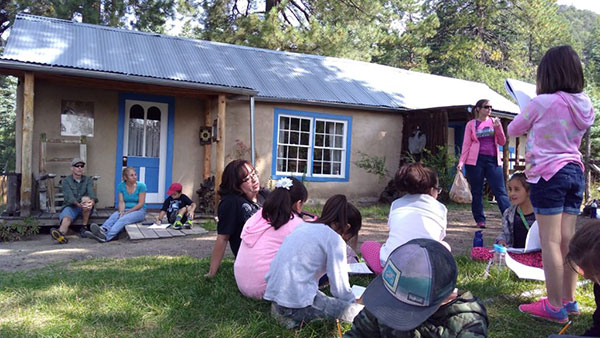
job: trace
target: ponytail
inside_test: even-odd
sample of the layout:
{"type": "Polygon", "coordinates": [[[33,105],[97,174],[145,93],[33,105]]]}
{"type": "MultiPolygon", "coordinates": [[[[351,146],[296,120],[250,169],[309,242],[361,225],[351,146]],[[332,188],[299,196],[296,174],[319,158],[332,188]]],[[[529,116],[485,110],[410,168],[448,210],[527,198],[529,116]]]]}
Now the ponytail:
{"type": "Polygon", "coordinates": [[[297,179],[292,177],[293,178],[283,178],[278,181],[276,185],[276,189],[269,194],[263,205],[262,213],[262,217],[268,221],[274,229],[278,229],[289,221],[293,216],[294,211],[292,208],[294,203],[298,201],[306,202],[308,195],[307,190],[303,184],[297,179]]]}

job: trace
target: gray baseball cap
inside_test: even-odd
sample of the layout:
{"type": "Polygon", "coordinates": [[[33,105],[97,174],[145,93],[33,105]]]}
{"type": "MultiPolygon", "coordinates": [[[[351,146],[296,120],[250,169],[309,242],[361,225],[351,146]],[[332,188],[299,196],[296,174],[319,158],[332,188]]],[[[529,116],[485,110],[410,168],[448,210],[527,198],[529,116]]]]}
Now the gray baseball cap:
{"type": "Polygon", "coordinates": [[[71,162],[71,166],[75,166],[76,164],[81,163],[85,165],[86,163],[83,159],[79,158],[73,158],[73,160],[71,162]]]}

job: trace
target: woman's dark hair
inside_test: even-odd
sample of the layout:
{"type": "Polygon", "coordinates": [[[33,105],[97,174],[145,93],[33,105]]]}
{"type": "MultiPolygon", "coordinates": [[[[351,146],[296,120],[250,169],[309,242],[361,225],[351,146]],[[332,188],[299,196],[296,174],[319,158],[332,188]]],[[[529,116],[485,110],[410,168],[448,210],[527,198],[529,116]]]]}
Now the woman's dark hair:
{"type": "Polygon", "coordinates": [[[222,196],[229,194],[240,195],[244,194],[240,187],[243,182],[243,179],[250,174],[246,168],[247,163],[251,168],[252,166],[247,160],[238,159],[230,162],[224,169],[222,177],[222,181],[219,187],[218,194],[222,196]]]}
{"type": "Polygon", "coordinates": [[[569,93],[579,93],[583,91],[584,85],[584,76],[581,61],[577,54],[570,45],[566,45],[551,48],[547,51],[540,62],[537,71],[536,91],[538,95],[543,94],[551,94],[559,91],[563,91],[569,93]]]}
{"type": "Polygon", "coordinates": [[[273,190],[268,196],[263,204],[262,217],[268,221],[274,229],[278,229],[289,221],[293,216],[294,211],[292,208],[293,204],[299,201],[306,202],[308,195],[307,189],[298,179],[291,177],[292,185],[289,189],[280,187],[273,190]]]}
{"type": "Polygon", "coordinates": [[[479,114],[479,109],[480,109],[488,103],[490,101],[487,99],[481,99],[477,101],[473,108],[473,119],[477,119],[479,114]]]}
{"type": "Polygon", "coordinates": [[[358,209],[347,201],[346,195],[339,194],[333,196],[328,199],[323,208],[321,216],[313,222],[325,224],[331,227],[335,230],[338,230],[333,227],[344,229],[347,224],[349,224],[350,228],[341,234],[351,234],[351,238],[357,235],[362,225],[362,217],[358,209]]]}
{"type": "Polygon", "coordinates": [[[429,194],[431,188],[438,188],[438,175],[433,169],[418,162],[406,164],[397,170],[394,180],[398,191],[405,191],[410,194],[429,194]]]}
{"type": "Polygon", "coordinates": [[[528,182],[527,183],[527,178],[524,172],[516,172],[509,178],[508,182],[515,180],[519,181],[521,184],[525,189],[528,193],[530,190],[530,186],[528,182]]]}
{"type": "Polygon", "coordinates": [[[593,276],[600,279],[600,226],[597,222],[591,222],[581,227],[574,235],[569,244],[569,250],[566,259],[567,262],[575,264],[581,268],[587,277],[593,276]]]}

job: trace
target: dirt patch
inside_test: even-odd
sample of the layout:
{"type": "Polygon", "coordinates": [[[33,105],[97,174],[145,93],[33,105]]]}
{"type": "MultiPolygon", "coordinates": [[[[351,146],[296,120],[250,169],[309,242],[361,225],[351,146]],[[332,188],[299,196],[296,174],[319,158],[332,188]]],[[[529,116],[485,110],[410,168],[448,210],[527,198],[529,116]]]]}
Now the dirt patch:
{"type": "MultiPolygon", "coordinates": [[[[150,240],[132,241],[125,239],[102,244],[90,239],[80,238],[76,235],[70,235],[68,244],[60,245],[47,234],[37,235],[34,239],[25,241],[8,243],[0,243],[0,270],[7,271],[17,271],[43,267],[53,264],[96,258],[121,258],[153,255],[190,256],[199,258],[210,257],[216,235],[216,231],[210,231],[206,234],[200,235],[150,240]]],[[[472,218],[470,210],[449,210],[448,215],[448,225],[446,241],[450,244],[455,255],[470,254],[474,232],[478,230],[472,218]]],[[[359,244],[367,240],[383,242],[387,239],[388,231],[386,221],[366,218],[360,233],[359,244]]],[[[498,209],[486,211],[487,227],[484,231],[484,239],[486,246],[490,246],[501,230],[501,218],[498,209]]],[[[590,220],[580,217],[578,221],[578,225],[590,220]]],[[[226,255],[232,258],[232,254],[228,247],[226,255]]]]}

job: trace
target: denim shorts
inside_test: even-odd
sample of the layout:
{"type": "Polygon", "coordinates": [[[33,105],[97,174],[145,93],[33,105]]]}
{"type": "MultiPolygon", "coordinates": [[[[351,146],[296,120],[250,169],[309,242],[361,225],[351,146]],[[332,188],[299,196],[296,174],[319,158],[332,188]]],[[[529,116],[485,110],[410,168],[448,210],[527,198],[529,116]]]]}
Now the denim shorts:
{"type": "Polygon", "coordinates": [[[78,217],[82,216],[82,209],[78,207],[69,205],[69,206],[64,207],[59,216],[59,218],[62,222],[63,217],[67,217],[71,218],[71,221],[75,221],[78,217]]]}
{"type": "Polygon", "coordinates": [[[535,213],[543,215],[553,215],[563,213],[579,215],[585,186],[584,174],[579,165],[574,163],[569,163],[562,168],[548,181],[542,178],[535,184],[530,183],[530,197],[535,213]]]}

